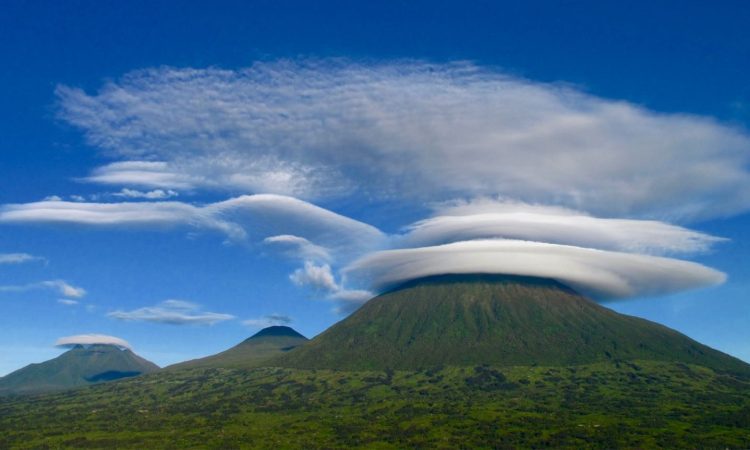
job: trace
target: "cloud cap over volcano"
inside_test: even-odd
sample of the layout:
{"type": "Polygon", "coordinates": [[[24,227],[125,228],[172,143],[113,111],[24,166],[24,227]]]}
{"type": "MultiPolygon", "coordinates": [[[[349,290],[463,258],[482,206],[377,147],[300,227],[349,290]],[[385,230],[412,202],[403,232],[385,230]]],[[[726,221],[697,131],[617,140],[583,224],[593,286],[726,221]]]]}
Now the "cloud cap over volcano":
{"type": "Polygon", "coordinates": [[[602,300],[641,296],[663,295],[683,290],[723,283],[727,277],[723,273],[696,263],[674,259],[535,242],[507,240],[474,240],[429,247],[382,251],[365,256],[343,270],[349,280],[363,279],[368,280],[374,290],[382,292],[410,280],[434,275],[447,274],[489,273],[531,276],[555,279],[576,289],[602,300]]]}
{"type": "Polygon", "coordinates": [[[77,345],[94,345],[98,344],[103,345],[112,345],[131,350],[132,352],[132,347],[126,340],[112,336],[100,334],[82,334],[80,335],[68,336],[57,339],[55,346],[63,348],[71,348],[77,345]]]}

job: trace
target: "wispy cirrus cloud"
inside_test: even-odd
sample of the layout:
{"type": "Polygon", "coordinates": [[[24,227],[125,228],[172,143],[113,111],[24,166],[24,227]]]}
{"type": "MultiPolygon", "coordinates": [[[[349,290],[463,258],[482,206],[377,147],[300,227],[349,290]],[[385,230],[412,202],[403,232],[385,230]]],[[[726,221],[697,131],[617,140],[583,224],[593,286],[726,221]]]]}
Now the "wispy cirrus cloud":
{"type": "Polygon", "coordinates": [[[108,313],[107,316],[116,319],[126,321],[138,321],[160,323],[175,325],[213,325],[220,322],[234,319],[235,316],[227,314],[202,311],[199,305],[188,301],[170,299],[162,302],[154,306],[140,308],[130,311],[125,311],[119,310],[108,313]]]}
{"type": "Polygon", "coordinates": [[[20,264],[29,262],[40,261],[46,261],[46,259],[44,258],[25,253],[0,253],[0,264],[20,264]]]}
{"type": "Polygon", "coordinates": [[[74,286],[63,280],[58,279],[20,285],[8,285],[0,286],[0,292],[25,292],[34,290],[45,289],[54,291],[63,296],[70,298],[83,298],[86,294],[86,290],[80,287],[74,286]]]}
{"type": "Polygon", "coordinates": [[[731,215],[750,209],[750,136],[743,130],[696,115],[658,113],[627,102],[600,98],[564,84],[539,83],[466,62],[437,64],[410,60],[370,63],[339,59],[263,61],[241,70],[156,68],[132,72],[91,94],[66,85],[57,88],[61,118],[83,130],[90,144],[119,160],[94,171],[88,179],[95,182],[166,189],[208,188],[278,193],[307,198],[359,195],[388,199],[440,200],[502,194],[522,201],[564,205],[607,217],[635,216],[687,220],[731,215]]]}
{"type": "Polygon", "coordinates": [[[75,306],[79,304],[79,301],[70,299],[62,298],[64,299],[59,299],[56,301],[60,304],[68,306],[75,306]]]}

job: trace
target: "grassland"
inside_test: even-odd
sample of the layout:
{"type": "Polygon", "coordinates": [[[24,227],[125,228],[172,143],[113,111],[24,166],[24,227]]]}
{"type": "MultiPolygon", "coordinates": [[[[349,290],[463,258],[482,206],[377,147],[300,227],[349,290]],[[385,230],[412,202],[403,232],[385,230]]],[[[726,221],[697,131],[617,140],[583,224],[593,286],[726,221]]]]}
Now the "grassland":
{"type": "Polygon", "coordinates": [[[447,367],[408,371],[342,371],[277,368],[237,369],[193,369],[163,372],[45,396],[0,399],[0,448],[406,448],[506,448],[529,447],[578,448],[750,448],[750,376],[726,373],[683,363],[636,361],[561,367],[447,367]]]}

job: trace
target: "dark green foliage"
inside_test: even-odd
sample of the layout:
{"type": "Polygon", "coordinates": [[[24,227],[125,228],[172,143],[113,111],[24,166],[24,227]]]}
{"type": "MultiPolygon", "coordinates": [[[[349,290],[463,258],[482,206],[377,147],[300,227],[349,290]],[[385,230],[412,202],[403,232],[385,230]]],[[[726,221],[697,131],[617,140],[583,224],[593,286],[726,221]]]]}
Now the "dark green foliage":
{"type": "Polygon", "coordinates": [[[237,345],[223,352],[204,358],[188,361],[170,366],[166,370],[206,367],[226,368],[231,367],[255,367],[263,363],[270,358],[287,352],[305,343],[309,340],[291,328],[284,326],[271,326],[264,329],[237,345]]]}
{"type": "Polygon", "coordinates": [[[353,372],[272,368],[240,369],[193,369],[167,371],[50,395],[9,398],[0,401],[0,448],[394,448],[750,448],[750,376],[719,372],[697,365],[635,360],[629,364],[600,363],[571,367],[489,366],[432,368],[420,371],[373,371],[353,372]]]}
{"type": "Polygon", "coordinates": [[[31,393],[66,389],[148,373],[158,370],[158,366],[146,360],[126,349],[121,349],[115,346],[98,344],[85,346],[78,345],[54,359],[38,364],[32,364],[16,371],[0,379],[0,395],[31,393]]]}
{"type": "Polygon", "coordinates": [[[745,363],[701,344],[671,329],[646,320],[619,314],[588,299],[555,281],[535,278],[497,275],[455,275],[433,277],[412,282],[396,290],[377,297],[305,345],[273,360],[269,364],[289,367],[357,370],[416,369],[440,365],[570,365],[609,361],[649,360],[686,362],[726,370],[748,371],[745,363]]]}

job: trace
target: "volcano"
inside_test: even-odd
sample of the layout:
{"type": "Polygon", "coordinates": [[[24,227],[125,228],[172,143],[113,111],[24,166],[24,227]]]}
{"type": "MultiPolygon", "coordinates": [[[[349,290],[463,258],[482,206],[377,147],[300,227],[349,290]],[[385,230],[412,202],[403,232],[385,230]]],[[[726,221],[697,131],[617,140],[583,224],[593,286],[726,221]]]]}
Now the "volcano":
{"type": "Polygon", "coordinates": [[[42,363],[31,364],[27,366],[0,378],[0,395],[6,394],[26,394],[60,390],[131,377],[156,371],[160,368],[153,363],[137,355],[130,350],[115,345],[103,344],[82,345],[78,344],[58,357],[42,363]]]}
{"type": "Polygon", "coordinates": [[[371,300],[351,315],[301,347],[271,360],[268,364],[307,369],[372,370],[394,369],[411,370],[429,367],[482,365],[505,366],[535,365],[562,366],[611,361],[645,360],[692,363],[720,370],[748,372],[748,364],[701,344],[674,330],[646,320],[617,313],[581,295],[572,289],[554,280],[517,276],[478,274],[474,275],[442,275],[415,280],[371,300]]]}
{"type": "Polygon", "coordinates": [[[203,367],[252,367],[260,365],[267,360],[275,356],[291,350],[305,343],[308,339],[290,327],[284,326],[272,326],[263,329],[235,346],[223,352],[203,358],[188,361],[172,365],[167,369],[181,369],[203,367]]]}

